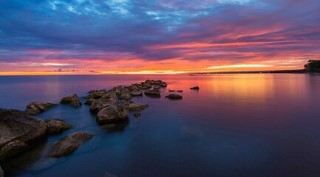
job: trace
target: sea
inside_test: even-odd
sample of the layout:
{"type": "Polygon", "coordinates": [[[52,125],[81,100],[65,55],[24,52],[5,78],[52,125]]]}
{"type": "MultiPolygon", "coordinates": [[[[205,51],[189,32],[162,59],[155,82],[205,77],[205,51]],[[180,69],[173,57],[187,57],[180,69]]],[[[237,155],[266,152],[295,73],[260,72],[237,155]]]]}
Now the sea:
{"type": "Polygon", "coordinates": [[[35,101],[58,103],[62,97],[76,93],[83,103],[88,91],[95,89],[110,89],[116,86],[142,82],[147,79],[160,79],[168,83],[168,87],[162,90],[162,98],[134,97],[135,102],[149,104],[148,108],[141,112],[141,117],[135,118],[130,112],[128,125],[121,130],[109,131],[102,128],[96,123],[95,116],[90,113],[88,105],[82,105],[79,109],[59,104],[48,111],[35,116],[40,119],[53,118],[60,118],[73,125],[73,128],[59,135],[49,137],[30,151],[0,163],[5,172],[6,177],[184,177],[320,177],[320,75],[312,74],[214,74],[192,75],[183,74],[179,75],[99,75],[77,76],[0,76],[0,108],[25,110],[27,103],[35,101]],[[81,145],[79,149],[71,155],[60,158],[49,158],[47,154],[54,142],[67,135],[78,131],[85,131],[95,135],[92,139],[81,145]],[[183,100],[168,100],[165,96],[169,94],[168,89],[176,89],[183,90],[183,100]],[[199,86],[201,90],[190,90],[194,86],[199,86]]]}

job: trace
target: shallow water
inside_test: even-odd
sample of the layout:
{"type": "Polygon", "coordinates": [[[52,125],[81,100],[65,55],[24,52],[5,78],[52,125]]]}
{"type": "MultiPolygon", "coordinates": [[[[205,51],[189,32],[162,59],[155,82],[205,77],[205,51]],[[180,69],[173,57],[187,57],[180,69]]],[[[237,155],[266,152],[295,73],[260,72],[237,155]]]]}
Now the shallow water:
{"type": "Polygon", "coordinates": [[[33,101],[40,101],[59,102],[61,97],[75,93],[81,96],[85,96],[87,91],[94,89],[111,88],[118,85],[127,85],[149,79],[161,79],[169,83],[168,89],[183,89],[183,100],[171,101],[166,99],[167,90],[163,90],[163,96],[159,100],[146,97],[135,98],[134,101],[149,104],[149,108],[143,111],[141,118],[134,118],[131,114],[129,123],[123,131],[110,132],[103,130],[96,124],[95,119],[89,112],[89,108],[84,104],[79,110],[62,104],[36,117],[41,118],[61,118],[72,124],[74,128],[59,135],[48,138],[46,143],[42,143],[34,150],[5,162],[0,163],[8,177],[31,177],[35,176],[48,177],[68,177],[73,176],[82,177],[102,177],[106,174],[112,174],[118,177],[148,177],[177,176],[189,177],[193,176],[244,177],[320,177],[320,75],[294,74],[239,74],[237,75],[207,75],[199,76],[177,75],[132,76],[56,76],[0,77],[0,107],[5,108],[25,109],[27,103],[33,101]],[[95,137],[83,145],[73,154],[64,158],[52,159],[46,157],[50,145],[61,137],[76,131],[87,131],[95,134],[95,137]],[[200,91],[189,90],[190,86],[200,85],[200,91]]]}

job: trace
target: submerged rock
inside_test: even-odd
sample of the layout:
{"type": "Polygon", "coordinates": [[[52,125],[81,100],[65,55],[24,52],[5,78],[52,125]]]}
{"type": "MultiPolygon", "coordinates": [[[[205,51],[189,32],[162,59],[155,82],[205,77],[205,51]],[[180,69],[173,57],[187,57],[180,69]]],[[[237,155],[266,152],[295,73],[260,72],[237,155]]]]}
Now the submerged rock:
{"type": "Polygon", "coordinates": [[[26,107],[26,112],[31,115],[35,115],[43,112],[56,105],[52,103],[35,102],[34,102],[29,103],[26,107]]]}
{"type": "Polygon", "coordinates": [[[141,115],[141,113],[139,112],[134,112],[133,116],[136,118],[139,118],[141,115]]]}
{"type": "Polygon", "coordinates": [[[177,94],[170,94],[164,97],[166,97],[166,98],[174,100],[181,99],[182,99],[182,96],[177,94]]]}
{"type": "Polygon", "coordinates": [[[109,106],[105,107],[98,112],[96,120],[97,120],[98,124],[102,125],[105,124],[119,123],[123,122],[128,121],[128,111],[125,107],[114,105],[107,105],[109,106]]]}
{"type": "Polygon", "coordinates": [[[195,90],[199,90],[200,89],[199,86],[193,86],[195,87],[191,87],[190,89],[195,90]]]}
{"type": "Polygon", "coordinates": [[[106,124],[101,126],[102,129],[108,132],[119,131],[123,131],[124,129],[128,124],[128,122],[124,122],[122,123],[106,124]]]}
{"type": "Polygon", "coordinates": [[[148,107],[148,105],[146,104],[135,103],[131,103],[129,106],[129,111],[133,112],[140,111],[141,111],[148,107]]]}
{"type": "Polygon", "coordinates": [[[25,112],[16,110],[8,109],[0,109],[0,148],[7,147],[14,147],[7,156],[5,153],[3,157],[1,154],[0,159],[4,157],[8,157],[9,155],[13,155],[22,151],[25,150],[24,146],[15,146],[17,142],[10,144],[9,143],[17,140],[24,143],[28,145],[29,144],[45,136],[46,131],[46,127],[43,122],[30,116],[25,112]],[[16,150],[16,153],[13,151],[16,150]],[[21,147],[21,149],[18,148],[21,147]]]}
{"type": "Polygon", "coordinates": [[[77,133],[73,133],[57,141],[52,147],[50,151],[48,156],[51,157],[62,157],[70,154],[74,152],[78,149],[80,145],[84,143],[93,137],[93,135],[88,133],[82,132],[75,132],[77,133]]]}
{"type": "Polygon", "coordinates": [[[47,119],[45,120],[45,124],[47,127],[47,134],[52,135],[60,134],[61,133],[66,130],[70,129],[72,126],[64,121],[59,119],[47,119]]]}
{"type": "Polygon", "coordinates": [[[63,97],[60,102],[62,104],[69,104],[76,108],[80,107],[82,104],[79,99],[77,95],[78,94],[73,94],[75,95],[63,97]]]}

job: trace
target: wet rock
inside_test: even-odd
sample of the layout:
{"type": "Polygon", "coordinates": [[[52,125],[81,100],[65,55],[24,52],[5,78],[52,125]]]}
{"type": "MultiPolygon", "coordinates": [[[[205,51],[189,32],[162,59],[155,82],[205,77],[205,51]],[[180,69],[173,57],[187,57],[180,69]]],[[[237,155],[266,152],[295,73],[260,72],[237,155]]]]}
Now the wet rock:
{"type": "Polygon", "coordinates": [[[130,92],[130,94],[132,97],[136,97],[143,96],[143,95],[142,91],[134,91],[130,92]]]}
{"type": "Polygon", "coordinates": [[[108,97],[110,96],[107,96],[103,97],[99,99],[93,101],[90,107],[90,112],[94,114],[97,114],[101,109],[110,105],[112,105],[116,104],[117,100],[116,96],[108,97]]]}
{"type": "Polygon", "coordinates": [[[146,96],[156,98],[160,98],[161,97],[160,90],[146,90],[144,93],[146,96]]]}
{"type": "Polygon", "coordinates": [[[148,107],[148,105],[146,104],[135,103],[131,103],[129,106],[129,111],[136,112],[137,111],[141,111],[148,107]]]}
{"type": "Polygon", "coordinates": [[[182,99],[182,96],[177,94],[170,94],[165,97],[172,100],[174,100],[182,99]]]}
{"type": "Polygon", "coordinates": [[[73,133],[57,141],[52,147],[50,151],[48,156],[51,157],[62,157],[70,154],[74,152],[78,149],[80,145],[84,143],[93,137],[93,135],[88,133],[82,132],[75,132],[77,133],[73,133]]]}
{"type": "Polygon", "coordinates": [[[200,89],[199,86],[193,86],[195,87],[191,87],[190,89],[195,90],[199,90],[200,89]]]}
{"type": "Polygon", "coordinates": [[[0,177],[4,177],[4,173],[0,165],[0,177]]]}
{"type": "Polygon", "coordinates": [[[106,124],[119,123],[126,121],[128,121],[128,109],[125,108],[125,107],[114,105],[107,105],[109,106],[105,107],[98,112],[96,120],[100,125],[106,124]]]}
{"type": "Polygon", "coordinates": [[[92,90],[87,93],[89,93],[88,98],[98,99],[102,97],[103,95],[107,93],[108,92],[104,89],[102,90],[92,90]]]}
{"type": "Polygon", "coordinates": [[[35,102],[32,102],[30,103],[26,106],[26,112],[31,115],[35,115],[46,111],[47,110],[52,107],[56,105],[52,103],[35,102]]]}
{"type": "Polygon", "coordinates": [[[75,95],[63,97],[60,102],[62,104],[69,104],[76,108],[80,107],[82,104],[79,99],[77,95],[78,94],[73,94],[75,95]]]}
{"type": "Polygon", "coordinates": [[[47,127],[47,134],[52,135],[54,135],[62,133],[62,132],[71,128],[72,128],[72,126],[64,121],[59,119],[47,119],[45,120],[45,124],[47,127]]]}
{"type": "Polygon", "coordinates": [[[131,93],[122,93],[119,97],[119,99],[124,100],[131,100],[132,98],[130,94],[131,93]]]}
{"type": "Polygon", "coordinates": [[[28,149],[30,147],[27,144],[22,141],[18,140],[13,140],[15,141],[12,141],[6,144],[0,148],[0,155],[1,159],[4,159],[9,157],[20,153],[28,149]]]}
{"type": "MultiPolygon", "coordinates": [[[[16,110],[8,109],[0,109],[0,148],[1,148],[9,143],[13,141],[18,140],[26,144],[29,144],[40,139],[45,136],[46,131],[46,127],[43,122],[30,116],[25,112],[16,110]]],[[[1,160],[2,156],[0,156],[1,160]]]]}

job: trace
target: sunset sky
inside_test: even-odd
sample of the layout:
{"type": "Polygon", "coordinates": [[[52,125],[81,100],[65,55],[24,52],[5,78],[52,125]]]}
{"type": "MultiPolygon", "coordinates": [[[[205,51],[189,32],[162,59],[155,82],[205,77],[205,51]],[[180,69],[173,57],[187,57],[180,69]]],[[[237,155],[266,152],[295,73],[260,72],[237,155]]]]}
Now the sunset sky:
{"type": "Polygon", "coordinates": [[[0,75],[29,74],[115,74],[209,72],[248,70],[266,70],[301,69],[309,58],[320,59],[320,0],[314,0],[64,0],[0,0],[0,75]]]}

